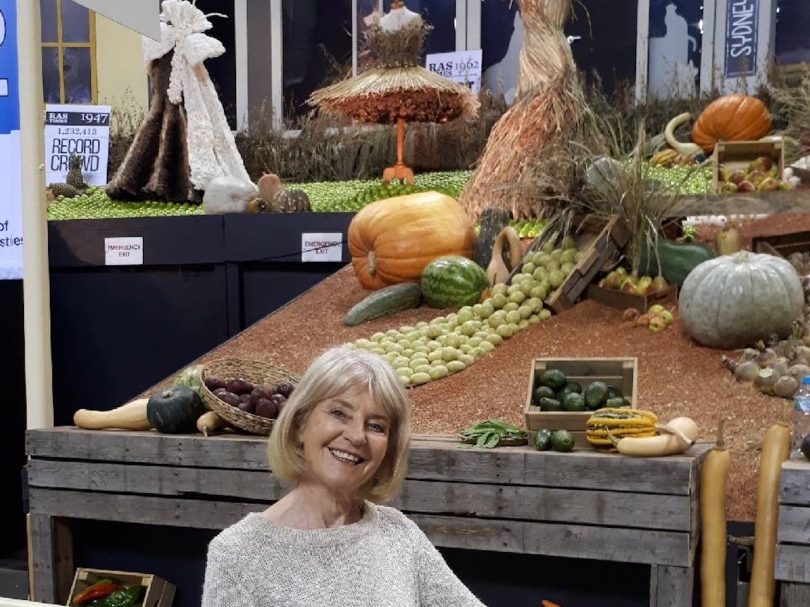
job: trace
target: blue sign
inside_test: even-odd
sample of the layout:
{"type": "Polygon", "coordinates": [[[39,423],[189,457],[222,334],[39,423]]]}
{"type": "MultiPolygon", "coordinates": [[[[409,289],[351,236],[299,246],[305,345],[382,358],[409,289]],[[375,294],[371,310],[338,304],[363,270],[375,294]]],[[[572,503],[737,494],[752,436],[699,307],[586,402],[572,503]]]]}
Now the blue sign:
{"type": "Polygon", "coordinates": [[[725,65],[724,74],[726,78],[732,78],[755,75],[756,71],[758,44],[759,10],[759,0],[727,0],[725,50],[725,65]]]}
{"type": "Polygon", "coordinates": [[[18,67],[17,62],[16,0],[0,0],[0,135],[19,130],[18,67]]]}

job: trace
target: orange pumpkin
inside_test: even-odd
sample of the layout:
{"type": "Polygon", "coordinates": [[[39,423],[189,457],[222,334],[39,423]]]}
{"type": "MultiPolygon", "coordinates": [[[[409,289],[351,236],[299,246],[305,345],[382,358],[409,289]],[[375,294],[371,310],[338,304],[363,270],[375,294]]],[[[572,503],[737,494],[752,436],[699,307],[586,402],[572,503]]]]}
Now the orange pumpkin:
{"type": "Polygon", "coordinates": [[[771,117],[763,102],[754,97],[735,93],[718,98],[707,106],[699,116],[693,127],[692,134],[693,141],[707,153],[711,153],[717,141],[742,141],[757,140],[768,134],[771,129],[771,117]]]}
{"type": "Polygon", "coordinates": [[[474,235],[470,221],[461,206],[453,198],[436,192],[430,191],[377,201],[367,206],[355,215],[348,229],[348,244],[355,272],[362,286],[367,289],[377,289],[390,285],[410,281],[418,281],[425,266],[435,258],[446,255],[472,256],[474,235]]]}

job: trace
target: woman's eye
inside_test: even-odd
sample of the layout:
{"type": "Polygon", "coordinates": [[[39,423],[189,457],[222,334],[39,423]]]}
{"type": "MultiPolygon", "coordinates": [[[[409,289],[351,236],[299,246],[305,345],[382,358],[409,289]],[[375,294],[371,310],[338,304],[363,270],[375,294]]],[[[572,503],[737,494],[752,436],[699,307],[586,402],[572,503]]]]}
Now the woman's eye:
{"type": "Polygon", "coordinates": [[[335,417],[339,419],[345,419],[346,417],[345,413],[340,409],[334,409],[329,413],[335,417]]]}
{"type": "Polygon", "coordinates": [[[385,433],[385,427],[382,425],[377,423],[371,422],[368,426],[372,431],[380,433],[385,433]]]}

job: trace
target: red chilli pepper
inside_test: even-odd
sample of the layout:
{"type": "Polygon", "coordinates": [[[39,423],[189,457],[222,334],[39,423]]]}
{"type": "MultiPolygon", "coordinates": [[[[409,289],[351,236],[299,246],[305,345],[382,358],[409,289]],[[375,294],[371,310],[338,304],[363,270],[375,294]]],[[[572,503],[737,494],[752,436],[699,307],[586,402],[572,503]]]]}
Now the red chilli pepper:
{"type": "Polygon", "coordinates": [[[73,598],[73,604],[79,606],[89,602],[93,600],[105,598],[112,593],[122,589],[124,587],[119,583],[108,580],[101,580],[88,587],[73,598]]]}

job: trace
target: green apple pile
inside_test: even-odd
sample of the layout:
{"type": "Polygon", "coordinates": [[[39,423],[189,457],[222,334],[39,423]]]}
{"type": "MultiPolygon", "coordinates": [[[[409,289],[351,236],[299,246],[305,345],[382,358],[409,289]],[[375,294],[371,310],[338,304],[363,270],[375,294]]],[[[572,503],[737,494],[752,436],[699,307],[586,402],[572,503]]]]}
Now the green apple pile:
{"type": "Polygon", "coordinates": [[[669,283],[661,276],[652,277],[647,275],[638,276],[633,274],[628,273],[626,269],[620,267],[608,273],[603,279],[598,282],[598,286],[607,289],[615,290],[634,295],[649,295],[663,290],[669,287],[669,283]]]}
{"type": "Polygon", "coordinates": [[[728,193],[767,192],[781,190],[790,190],[794,187],[792,183],[782,180],[779,168],[770,157],[761,156],[752,161],[743,169],[734,169],[721,165],[718,170],[718,193],[728,193]]]}

